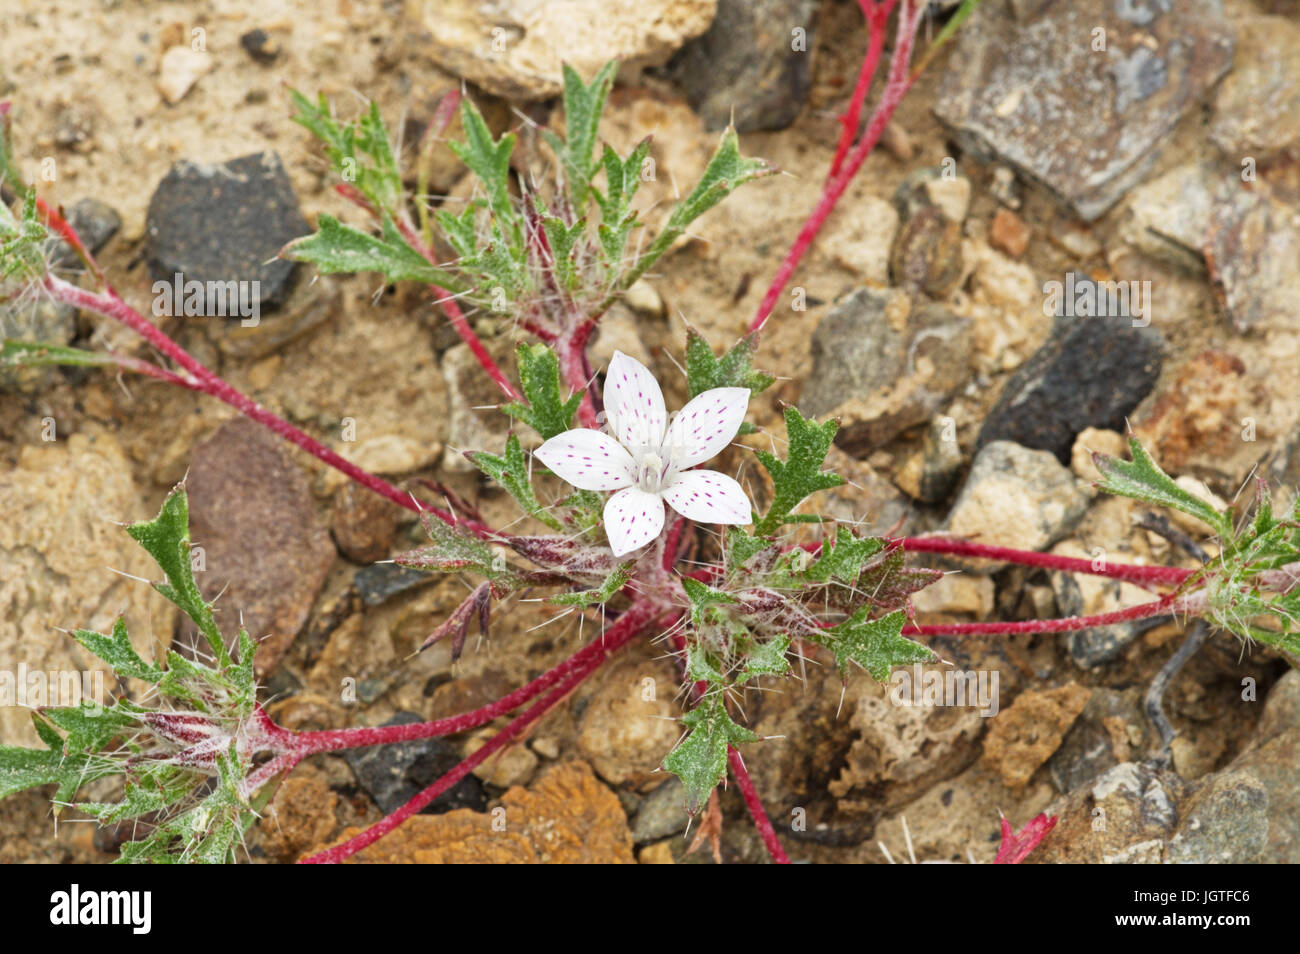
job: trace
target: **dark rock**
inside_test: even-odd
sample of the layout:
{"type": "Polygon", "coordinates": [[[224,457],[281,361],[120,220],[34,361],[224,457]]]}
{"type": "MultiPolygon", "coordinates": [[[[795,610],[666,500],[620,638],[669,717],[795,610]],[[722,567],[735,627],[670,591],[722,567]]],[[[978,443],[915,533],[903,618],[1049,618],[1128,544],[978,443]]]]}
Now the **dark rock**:
{"type": "MultiPolygon", "coordinates": [[[[349,750],[343,754],[359,783],[385,815],[395,811],[463,760],[458,748],[442,739],[434,738],[349,750]]],[[[481,781],[470,774],[422,809],[422,814],[439,814],[463,807],[480,812],[486,810],[487,800],[481,781]]],[[[424,721],[415,713],[399,712],[382,725],[388,726],[412,724],[424,721]]]]}
{"type": "MultiPolygon", "coordinates": [[[[253,154],[216,165],[183,160],[175,163],[153,193],[147,215],[147,256],[152,279],[172,283],[179,272],[182,282],[257,282],[250,294],[260,310],[271,310],[282,305],[291,287],[298,264],[274,258],[287,242],[312,231],[300,211],[282,160],[273,152],[253,154]]],[[[215,310],[209,299],[208,314],[215,310]]]]}
{"type": "Polygon", "coordinates": [[[685,798],[682,783],[674,777],[662,784],[640,803],[631,822],[631,827],[634,843],[639,845],[659,840],[682,832],[690,821],[685,811],[685,798]]]}
{"type": "Polygon", "coordinates": [[[719,0],[713,25],[706,33],[686,44],[668,67],[709,129],[722,129],[733,119],[739,132],[782,129],[794,122],[809,94],[816,18],[820,0],[719,0]],[[801,48],[796,48],[795,28],[802,29],[801,48]]]}
{"type": "Polygon", "coordinates": [[[354,584],[360,595],[365,606],[377,606],[394,596],[420,586],[439,581],[439,576],[393,563],[377,563],[362,568],[356,573],[354,584]]]}
{"type": "MultiPolygon", "coordinates": [[[[1066,647],[1072,661],[1082,669],[1091,669],[1116,659],[1124,650],[1145,632],[1165,622],[1161,617],[1080,630],[1066,634],[1066,647]]],[[[1051,573],[1050,577],[1059,612],[1063,616],[1091,615],[1121,608],[1120,597],[1122,584],[1116,580],[1107,580],[1102,584],[1100,597],[1086,602],[1077,579],[1069,573],[1051,573]]]]}
{"type": "Polygon", "coordinates": [[[970,374],[971,322],[936,304],[919,304],[906,294],[895,290],[860,289],[838,303],[821,321],[811,341],[814,369],[805,385],[800,404],[803,413],[819,416],[833,413],[842,420],[835,443],[858,457],[935,414],[965,382],[970,374]]]}
{"type": "Polygon", "coordinates": [[[1160,146],[1182,116],[1209,92],[1232,63],[1233,36],[1217,0],[1073,0],[1044,4],[1021,4],[1018,18],[1003,4],[982,4],[961,29],[936,114],[966,151],[1012,165],[1021,175],[1046,187],[1054,197],[1087,221],[1099,217],[1148,172],[1160,146]]]}
{"type": "MultiPolygon", "coordinates": [[[[96,199],[87,197],[76,202],[66,213],[67,220],[74,229],[87,249],[94,255],[120,230],[122,221],[118,212],[107,204],[96,199]]],[[[80,263],[76,253],[66,242],[59,241],[50,254],[50,262],[53,267],[75,267],[80,263]]]]}
{"type": "Polygon", "coordinates": [[[1096,689],[1071,729],[1067,732],[1060,746],[1047,762],[1050,778],[1059,792],[1067,794],[1091,783],[1103,773],[1118,764],[1127,761],[1131,753],[1142,754],[1147,738],[1146,722],[1138,706],[1138,694],[1135,689],[1124,693],[1109,689],[1096,689]]]}
{"type": "Polygon", "coordinates": [[[187,480],[192,544],[202,547],[203,568],[196,575],[205,598],[217,600],[219,619],[230,634],[240,622],[260,644],[257,659],[258,675],[270,674],[302,628],[336,554],[327,530],[317,516],[307,479],[278,436],[253,421],[240,417],[228,421],[210,438],[194,448],[187,480]]]}
{"type": "Polygon", "coordinates": [[[280,44],[272,38],[263,29],[257,28],[240,35],[240,44],[249,55],[257,62],[266,65],[273,63],[279,56],[281,52],[280,44]]]}
{"type": "MultiPolygon", "coordinates": [[[[1014,374],[982,426],[977,447],[999,440],[1011,440],[1026,447],[1049,450],[1066,464],[1076,436],[1087,427],[1124,431],[1126,417],[1151,390],[1160,374],[1164,346],[1163,337],[1153,329],[1135,325],[1136,319],[1118,313],[1126,310],[1112,300],[1102,309],[1112,317],[1067,317],[1061,312],[1069,304],[1071,282],[1068,278],[1049,340],[1014,374]]],[[[1072,276],[1075,289],[1091,286],[1100,298],[1108,294],[1105,283],[1095,283],[1083,276],[1072,276]]]]}

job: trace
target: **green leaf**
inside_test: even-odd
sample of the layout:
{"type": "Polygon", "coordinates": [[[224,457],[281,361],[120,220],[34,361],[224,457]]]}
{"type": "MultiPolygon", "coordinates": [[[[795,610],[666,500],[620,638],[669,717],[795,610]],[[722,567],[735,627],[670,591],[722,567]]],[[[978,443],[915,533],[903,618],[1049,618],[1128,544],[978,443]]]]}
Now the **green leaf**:
{"type": "Polygon", "coordinates": [[[73,635],[77,642],[106,663],[121,677],[140,679],[156,685],[162,677],[164,671],[156,665],[145,663],[132,646],[123,618],[119,617],[114,622],[111,636],[107,636],[88,630],[75,630],[73,635]]]}
{"type": "MultiPolygon", "coordinates": [[[[26,283],[43,277],[48,269],[44,245],[48,232],[38,219],[35,190],[27,190],[21,218],[16,219],[4,203],[0,201],[0,279],[13,280],[26,283]]],[[[7,181],[12,183],[21,182],[15,178],[7,181]]]]}
{"type": "Polygon", "coordinates": [[[765,451],[755,452],[772,477],[774,486],[773,501],[767,514],[755,527],[755,536],[770,535],[786,522],[794,508],[812,493],[844,484],[844,478],[821,469],[839,425],[834,419],[820,425],[803,417],[795,407],[786,407],[785,414],[789,449],[786,462],[765,451]]]}
{"type": "Polygon", "coordinates": [[[779,676],[786,674],[790,668],[789,662],[786,657],[791,641],[786,634],[779,634],[763,642],[752,644],[746,658],[737,682],[742,684],[755,677],[764,675],[779,676]]]}
{"type": "Polygon", "coordinates": [[[572,420],[581,402],[584,392],[573,394],[565,400],[561,399],[561,385],[558,355],[550,348],[541,344],[529,345],[521,342],[516,351],[520,381],[528,403],[512,402],[503,407],[504,412],[522,421],[540,434],[545,440],[570,429],[572,420]]]}
{"type": "Polygon", "coordinates": [[[724,560],[728,573],[734,573],[744,568],[749,561],[761,552],[774,549],[770,542],[761,538],[751,536],[739,527],[729,526],[726,531],[724,549],[724,560]]]}
{"type": "Polygon", "coordinates": [[[573,291],[579,286],[581,278],[576,269],[574,257],[574,251],[585,234],[586,220],[581,218],[571,226],[566,226],[562,219],[548,215],[541,220],[552,257],[556,281],[560,287],[568,291],[573,291]]]}
{"type": "Polygon", "coordinates": [[[746,387],[755,395],[769,387],[775,380],[772,376],[753,370],[753,358],[757,343],[757,335],[746,335],[720,358],[716,357],[706,339],[693,328],[687,330],[686,367],[690,397],[695,397],[707,390],[724,387],[746,387]]]}
{"type": "Polygon", "coordinates": [[[851,584],[857,579],[864,565],[873,557],[885,549],[886,541],[880,538],[858,538],[848,528],[841,525],[837,527],[836,537],[825,541],[818,559],[806,571],[807,579],[819,582],[838,581],[851,584]]]}
{"type": "Polygon", "coordinates": [[[467,453],[467,457],[486,474],[509,492],[525,512],[555,530],[562,530],[563,526],[559,519],[542,508],[533,491],[528,471],[528,464],[517,436],[512,434],[508,437],[504,457],[480,451],[467,453]]]}
{"type": "Polygon", "coordinates": [[[1139,500],[1150,504],[1169,507],[1201,520],[1213,528],[1227,541],[1234,535],[1231,511],[1221,513],[1204,501],[1178,486],[1172,478],[1159,468],[1135,438],[1130,438],[1129,443],[1132,461],[1126,461],[1106,455],[1094,454],[1094,463],[1103,476],[1097,486],[1106,492],[1139,500]]]}
{"type": "Polygon", "coordinates": [[[118,769],[85,753],[72,751],[65,754],[61,741],[53,730],[42,731],[43,721],[33,713],[38,730],[49,749],[44,750],[0,745],[0,799],[27,789],[53,784],[58,784],[54,802],[70,802],[81,784],[116,773],[118,769]]]}
{"type": "Polygon", "coordinates": [[[688,736],[664,759],[664,768],[680,778],[686,791],[686,811],[692,815],[698,813],[726,771],[728,746],[757,741],[758,737],[754,733],[732,721],[724,706],[721,694],[715,693],[707,696],[680,721],[690,729],[688,736]]]}
{"type": "Polygon", "coordinates": [[[0,346],[0,367],[31,366],[99,366],[116,364],[115,359],[109,355],[60,345],[56,343],[34,342],[5,338],[0,346]]]}
{"type": "Polygon", "coordinates": [[[92,702],[83,701],[78,707],[48,707],[41,710],[50,723],[67,733],[64,742],[64,751],[88,754],[99,751],[127,730],[140,725],[139,715],[142,710],[127,702],[119,701],[111,707],[104,707],[92,702]]]}
{"type": "Polygon", "coordinates": [[[758,178],[775,173],[775,168],[763,160],[741,157],[739,150],[739,141],[734,127],[729,127],[695,188],[674,210],[664,228],[651,244],[634,268],[625,274],[620,282],[621,288],[627,288],[661,257],[684,233],[691,223],[720,202],[741,185],[758,178]]]}
{"type": "Polygon", "coordinates": [[[449,524],[427,512],[421,512],[420,519],[433,544],[398,556],[393,560],[398,564],[415,568],[445,572],[474,571],[491,579],[506,573],[507,569],[489,546],[464,529],[449,524]]]}
{"type": "Polygon", "coordinates": [[[390,215],[396,214],[402,203],[403,189],[400,169],[393,153],[388,134],[377,104],[373,103],[355,122],[342,123],[333,117],[326,97],[322,94],[315,104],[296,90],[290,90],[290,96],[297,110],[292,119],[323,141],[333,169],[342,179],[357,188],[377,210],[390,215]]]}
{"type": "Polygon", "coordinates": [[[900,635],[907,616],[900,610],[877,619],[869,619],[870,606],[864,606],[842,623],[810,638],[828,648],[835,654],[838,667],[842,675],[847,678],[851,662],[860,666],[879,682],[886,682],[893,667],[920,662],[932,661],[936,658],[929,649],[900,635]]]}
{"type": "Polygon", "coordinates": [[[564,169],[567,189],[573,207],[580,214],[586,205],[590,183],[595,171],[593,153],[600,118],[618,67],[617,61],[611,61],[598,72],[590,85],[584,84],[579,74],[568,64],[563,65],[565,137],[562,143],[557,137],[549,137],[564,169]]]}
{"type": "Polygon", "coordinates": [[[499,141],[493,139],[480,110],[466,97],[461,103],[461,119],[466,138],[464,143],[452,142],[448,145],[482,183],[492,213],[508,232],[512,246],[516,247],[520,244],[519,215],[512,202],[509,186],[510,159],[516,139],[513,133],[504,134],[499,141]]]}
{"type": "Polygon", "coordinates": [[[592,193],[601,211],[602,220],[598,228],[598,236],[608,264],[612,270],[620,271],[631,232],[638,224],[637,216],[631,209],[631,203],[641,183],[641,172],[650,148],[650,138],[646,137],[635,147],[626,160],[621,160],[613,149],[606,144],[602,157],[602,165],[606,173],[607,191],[604,195],[593,187],[592,193]]]}
{"type": "Polygon", "coordinates": [[[204,600],[192,572],[191,561],[187,497],[183,489],[177,489],[170,494],[155,520],[136,523],[127,528],[128,534],[149,552],[166,575],[166,582],[154,583],[155,589],[184,612],[195,624],[204,636],[220,665],[228,665],[231,660],[212,613],[211,605],[204,600]]]}
{"type": "Polygon", "coordinates": [[[635,561],[628,561],[615,567],[607,576],[599,588],[556,595],[549,598],[549,602],[559,605],[589,606],[607,603],[611,599],[625,586],[632,577],[635,561]]]}
{"type": "Polygon", "coordinates": [[[709,607],[717,605],[738,604],[739,600],[725,592],[712,588],[701,582],[687,577],[681,577],[680,581],[691,604],[691,621],[698,630],[706,624],[706,613],[709,607]]]}
{"type": "Polygon", "coordinates": [[[450,273],[433,265],[401,236],[391,218],[386,213],[382,217],[382,235],[378,237],[343,223],[332,216],[322,213],[318,218],[318,231],[312,235],[290,242],[281,252],[282,257],[292,260],[313,263],[323,274],[377,272],[390,282],[407,280],[436,285],[449,290],[459,290],[462,284],[450,273]]]}

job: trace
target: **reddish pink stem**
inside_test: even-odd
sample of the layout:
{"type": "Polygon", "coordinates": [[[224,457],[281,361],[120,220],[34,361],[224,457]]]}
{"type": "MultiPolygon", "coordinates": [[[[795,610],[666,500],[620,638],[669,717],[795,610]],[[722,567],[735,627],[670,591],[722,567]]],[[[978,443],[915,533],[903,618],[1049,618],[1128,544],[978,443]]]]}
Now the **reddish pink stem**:
{"type": "Polygon", "coordinates": [[[763,842],[774,862],[778,864],[789,864],[790,860],[785,852],[763,807],[761,800],[747,771],[740,753],[734,747],[728,746],[728,760],[733,776],[763,842]]]}
{"type": "Polygon", "coordinates": [[[1169,594],[1159,599],[1124,609],[1090,616],[1079,616],[1053,619],[1004,622],[907,625],[901,631],[907,635],[937,636],[942,635],[1002,635],[1036,633],[1054,633],[1075,631],[1182,611],[1193,612],[1198,608],[1196,598],[1181,597],[1177,594],[1169,594]]]}
{"type": "Polygon", "coordinates": [[[752,333],[761,330],[802,258],[865,160],[872,151],[889,120],[913,82],[907,71],[917,27],[926,4],[905,0],[899,19],[895,47],[892,55],[889,80],[863,135],[854,149],[848,162],[837,175],[830,178],[817,205],[805,223],[772,281],[748,330],[752,333]]]}
{"type": "Polygon", "coordinates": [[[869,34],[867,51],[863,60],[848,109],[838,120],[842,126],[841,135],[827,175],[828,180],[837,175],[857,135],[861,110],[883,51],[887,21],[896,0],[888,0],[880,4],[865,0],[859,1],[869,34]]]}
{"type": "Polygon", "coordinates": [[[902,537],[900,541],[908,552],[924,552],[1011,562],[1024,565],[1107,577],[1140,584],[1181,585],[1199,570],[1156,565],[1148,566],[1088,560],[1035,551],[1027,551],[946,537],[902,537]]]}
{"type": "Polygon", "coordinates": [[[309,864],[338,863],[369,846],[396,828],[458,782],[495,753],[505,747],[528,726],[537,721],[600,666],[607,658],[640,633],[642,629],[656,614],[647,604],[634,604],[604,635],[600,643],[602,654],[560,682],[552,691],[510,723],[484,745],[393,813],[351,839],[299,862],[309,864]]]}

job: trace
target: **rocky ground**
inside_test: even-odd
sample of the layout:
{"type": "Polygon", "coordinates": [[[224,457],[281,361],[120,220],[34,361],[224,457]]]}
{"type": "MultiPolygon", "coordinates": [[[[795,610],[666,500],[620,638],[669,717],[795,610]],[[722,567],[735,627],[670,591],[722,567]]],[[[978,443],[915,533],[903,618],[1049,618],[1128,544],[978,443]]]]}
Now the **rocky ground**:
{"type": "MultiPolygon", "coordinates": [[[[1213,547],[1208,528],[1186,521],[1162,535],[1140,505],[1095,496],[1089,450],[1119,452],[1126,421],[1168,471],[1227,501],[1260,468],[1280,488],[1300,486],[1297,288],[1300,241],[1300,5],[1293,0],[1148,2],[989,0],[917,84],[811,251],[765,333],[759,363],[782,378],[750,411],[759,426],[776,428],[782,401],[844,421],[833,463],[854,485],[823,500],[824,512],[882,531],[947,529],[988,542],[1134,562],[1194,563],[1171,536],[1213,547]],[[1145,281],[1142,317],[1083,319],[1047,304],[1049,284],[1145,281]]],[[[626,61],[600,133],[621,151],[652,132],[656,177],[643,190],[647,203],[690,187],[733,114],[745,149],[785,171],[715,209],[604,324],[596,355],[620,349],[649,363],[679,402],[686,389],[674,367],[688,321],[720,347],[743,333],[774,269],[817,197],[866,39],[855,3],[834,0],[577,0],[561,5],[502,0],[492,20],[472,1],[18,2],[0,16],[0,98],[11,99],[18,160],[46,197],[71,209],[123,297],[147,315],[154,281],[179,265],[262,280],[268,312],[255,329],[220,319],[170,319],[169,332],[226,379],[362,466],[396,480],[436,477],[504,523],[513,506],[468,469],[458,451],[498,443],[504,419],[476,409],[497,399],[420,290],[320,278],[267,259],[323,212],[357,220],[336,194],[316,142],[290,121],[285,86],[328,95],[347,116],[373,98],[411,148],[442,93],[464,82],[497,129],[554,115],[561,58],[588,72],[614,55],[626,61]]],[[[105,628],[121,612],[141,641],[157,648],[189,638],[157,596],[122,573],[150,576],[148,561],[116,525],[155,512],[170,487],[188,474],[195,542],[205,549],[204,583],[226,614],[266,637],[260,659],[274,718],[296,729],[436,718],[485,704],[563,659],[596,630],[519,604],[453,665],[445,648],[410,652],[464,593],[460,581],[412,577],[381,561],[421,539],[417,525],[208,398],[112,374],[51,371],[0,380],[0,666],[83,669],[91,665],[58,629],[105,628]]],[[[1000,810],[1018,825],[1043,809],[1062,819],[1032,861],[1300,861],[1300,678],[1275,656],[1218,633],[1171,684],[1165,706],[1178,733],[1169,767],[1150,762],[1156,735],[1140,704],[1147,684],[1185,638],[1176,621],[1070,635],[935,639],[935,651],[960,668],[1000,673],[1000,711],[899,707],[863,675],[844,689],[830,667],[809,667],[805,684],[756,695],[746,713],[762,741],[745,758],[793,859],[877,863],[904,856],[904,818],[919,859],[992,860],[1000,810]]],[[[659,646],[632,647],[511,748],[362,856],[364,861],[693,861],[677,783],[655,770],[678,736],[677,673],[659,646]],[[500,806],[518,820],[505,838],[492,824],[500,806]]],[[[253,861],[285,862],[379,818],[481,743],[486,732],[316,760],[297,769],[247,843],[253,861]]],[[[1104,611],[1144,599],[1133,587],[1006,567],[959,568],[916,600],[922,621],[1005,619],[1104,611]]],[[[42,792],[0,801],[0,860],[111,861],[119,834],[53,820],[42,792]]],[[[5,335],[139,348],[111,323],[41,303],[0,311],[5,335]]],[[[723,794],[722,860],[766,858],[734,791],[723,794]]],[[[450,152],[439,156],[434,187],[456,200],[468,185],[450,152]]],[[[33,742],[26,712],[0,709],[3,741],[33,742]]],[[[481,326],[505,354],[512,330],[481,326]]]]}

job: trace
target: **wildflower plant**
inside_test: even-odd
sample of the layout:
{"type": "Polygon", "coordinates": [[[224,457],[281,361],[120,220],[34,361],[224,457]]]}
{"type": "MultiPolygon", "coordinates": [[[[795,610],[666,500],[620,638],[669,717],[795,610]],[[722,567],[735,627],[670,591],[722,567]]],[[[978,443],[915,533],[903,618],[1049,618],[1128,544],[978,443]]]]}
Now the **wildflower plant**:
{"type": "MultiPolygon", "coordinates": [[[[743,763],[742,748],[762,743],[743,718],[744,694],[762,681],[795,678],[801,658],[832,660],[844,678],[888,679],[892,668],[937,658],[921,639],[939,634],[1060,632],[1161,614],[1200,615],[1244,637],[1296,654],[1300,531],[1295,512],[1275,517],[1262,484],[1253,520],[1244,526],[1181,491],[1134,442],[1132,463],[1099,458],[1103,489],[1183,511],[1206,521],[1224,540],[1217,558],[1198,569],[1124,565],[1001,548],[942,536],[906,538],[867,535],[819,514],[816,495],[846,482],[825,465],[838,425],[784,408],[784,453],[733,448],[752,398],[774,382],[759,366],[759,335],[789,277],[920,70],[910,59],[925,2],[862,1],[870,41],[824,191],[742,338],[722,350],[690,330],[683,358],[689,402],[670,421],[660,385],[646,368],[620,352],[606,370],[592,365],[587,348],[603,313],[712,207],[775,169],[741,153],[735,130],[726,129],[701,178],[650,236],[636,201],[649,139],[623,155],[598,140],[599,119],[617,69],[611,63],[589,82],[564,71],[564,132],[544,130],[555,176],[539,185],[513,172],[514,133],[495,138],[475,104],[455,92],[444,99],[419,146],[415,196],[409,195],[383,118],[373,106],[352,123],[338,120],[327,102],[292,93],[297,121],[320,139],[344,194],[372,218],[364,229],[321,214],[315,233],[291,243],[281,254],[327,273],[366,273],[423,284],[505,398],[501,409],[516,425],[502,446],[469,451],[466,457],[514,499],[533,532],[488,527],[474,512],[440,507],[366,472],[234,389],[122,301],[60,213],[25,191],[21,216],[0,206],[0,248],[7,293],[38,293],[123,322],[149,341],[169,363],[6,340],[2,363],[106,363],[217,397],[397,505],[418,512],[430,541],[396,559],[407,568],[467,578],[471,592],[445,620],[433,625],[421,649],[445,640],[458,658],[472,625],[489,634],[494,605],[525,589],[604,625],[601,634],[551,670],[488,706],[450,718],[408,725],[297,733],[273,723],[257,702],[250,633],[222,634],[189,569],[185,489],[174,490],[157,519],[128,529],[161,566],[157,590],[195,623],[208,648],[202,663],[169,652],[164,665],[138,657],[120,620],[108,635],[77,630],[74,638],[144,690],[103,710],[46,708],[34,716],[45,749],[0,747],[0,794],[55,783],[55,801],[110,823],[135,821],[138,837],[123,849],[122,861],[228,861],[277,782],[309,754],[459,733],[516,713],[493,738],[401,808],[354,838],[305,860],[339,862],[385,835],[522,734],[618,651],[636,639],[663,639],[678,659],[687,691],[681,738],[662,763],[683,782],[686,811],[698,813],[730,773],[774,860],[788,860],[743,763]],[[1157,592],[1152,602],[1099,617],[918,626],[909,599],[941,573],[907,563],[909,551],[989,558],[1126,580],[1157,592]],[[452,147],[475,178],[475,195],[461,210],[435,208],[426,190],[433,147],[457,111],[466,138],[452,147]],[[474,327],[484,313],[507,317],[520,337],[512,375],[498,364],[474,327]],[[897,32],[882,101],[859,134],[859,114],[883,50],[886,23],[897,5],[897,32]],[[58,234],[80,255],[95,288],[83,288],[52,273],[43,241],[58,234]],[[729,473],[700,467],[717,459],[720,467],[762,467],[772,491],[761,513],[729,473]],[[78,795],[117,778],[120,799],[93,803],[78,795]],[[534,431],[539,449],[526,452],[521,430],[534,431]]],[[[1001,851],[998,860],[1020,861],[1052,827],[1038,818],[1001,851]]],[[[974,4],[968,0],[935,42],[943,43],[974,4]]],[[[0,167],[15,175],[5,127],[0,167]]]]}

